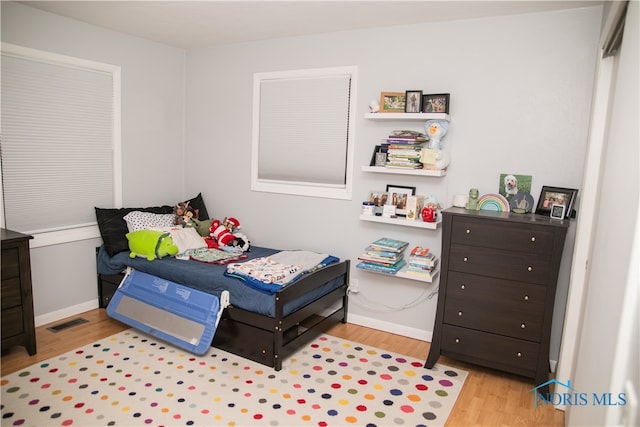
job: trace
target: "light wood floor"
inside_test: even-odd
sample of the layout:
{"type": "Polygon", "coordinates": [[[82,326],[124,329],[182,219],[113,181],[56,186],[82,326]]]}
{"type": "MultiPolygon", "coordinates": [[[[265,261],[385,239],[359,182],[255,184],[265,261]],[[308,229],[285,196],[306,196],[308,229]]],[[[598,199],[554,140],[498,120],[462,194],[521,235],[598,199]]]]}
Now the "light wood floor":
{"type": "MultiPolygon", "coordinates": [[[[438,363],[463,369],[469,372],[466,382],[446,425],[451,426],[564,426],[564,413],[551,407],[543,406],[533,409],[533,395],[529,391],[534,385],[530,380],[467,364],[441,357],[438,363]]],[[[22,347],[12,348],[2,355],[0,369],[3,376],[39,362],[111,335],[129,327],[108,317],[103,309],[96,309],[71,318],[81,317],[90,321],[56,333],[46,330],[49,324],[37,328],[37,354],[30,357],[22,347]]],[[[420,359],[426,359],[430,343],[351,324],[340,324],[330,330],[329,334],[342,338],[420,359]]],[[[63,319],[53,324],[63,323],[63,319]]]]}

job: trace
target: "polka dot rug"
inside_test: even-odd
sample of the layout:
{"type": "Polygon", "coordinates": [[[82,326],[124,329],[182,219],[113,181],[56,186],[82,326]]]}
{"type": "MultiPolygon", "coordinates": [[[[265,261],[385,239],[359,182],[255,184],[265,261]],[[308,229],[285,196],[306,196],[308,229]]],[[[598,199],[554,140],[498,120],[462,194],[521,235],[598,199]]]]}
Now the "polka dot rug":
{"type": "Polygon", "coordinates": [[[120,333],[1,378],[1,426],[335,426],[425,426],[444,425],[467,376],[467,372],[439,365],[430,370],[423,368],[423,361],[327,335],[321,335],[285,360],[281,372],[212,347],[205,355],[196,356],[130,328],[120,333]]]}

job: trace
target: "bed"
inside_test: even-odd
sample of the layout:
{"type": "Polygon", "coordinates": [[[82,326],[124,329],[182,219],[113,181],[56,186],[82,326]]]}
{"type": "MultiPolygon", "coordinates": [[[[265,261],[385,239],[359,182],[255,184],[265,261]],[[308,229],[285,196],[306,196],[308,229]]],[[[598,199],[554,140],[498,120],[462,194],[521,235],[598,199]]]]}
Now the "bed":
{"type": "MultiPolygon", "coordinates": [[[[96,249],[98,281],[101,297],[101,307],[105,305],[128,267],[218,296],[225,290],[229,291],[230,305],[223,311],[212,345],[218,348],[280,370],[284,359],[307,342],[337,323],[347,321],[350,260],[337,261],[302,275],[294,281],[273,292],[249,286],[243,281],[225,274],[227,266],[169,257],[150,261],[140,257],[131,258],[129,250],[114,250],[107,228],[102,227],[104,244],[96,249]]],[[[243,262],[281,252],[276,249],[252,246],[249,252],[245,252],[243,262]]],[[[96,209],[99,226],[105,210],[96,209]]],[[[109,210],[109,214],[118,211],[114,218],[122,217],[122,210],[109,210]]]]}

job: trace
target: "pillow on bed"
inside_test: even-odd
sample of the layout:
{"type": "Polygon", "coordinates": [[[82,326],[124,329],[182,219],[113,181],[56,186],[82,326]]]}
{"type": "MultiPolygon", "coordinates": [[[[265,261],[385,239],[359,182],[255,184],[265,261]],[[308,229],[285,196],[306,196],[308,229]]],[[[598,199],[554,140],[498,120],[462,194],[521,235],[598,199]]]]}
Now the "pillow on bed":
{"type": "Polygon", "coordinates": [[[158,214],[150,212],[132,211],[123,217],[126,223],[129,232],[157,227],[169,227],[173,226],[174,214],[158,214]]]}
{"type": "Polygon", "coordinates": [[[199,212],[196,219],[203,220],[209,219],[210,217],[203,199],[200,192],[196,197],[185,201],[186,204],[188,202],[190,207],[199,212]]]}
{"type": "Polygon", "coordinates": [[[95,207],[97,221],[102,239],[104,243],[105,249],[110,257],[120,252],[129,250],[128,242],[125,235],[129,232],[124,216],[133,211],[139,211],[156,213],[161,214],[171,214],[173,211],[173,206],[162,206],[142,208],[101,208],[95,207]]]}

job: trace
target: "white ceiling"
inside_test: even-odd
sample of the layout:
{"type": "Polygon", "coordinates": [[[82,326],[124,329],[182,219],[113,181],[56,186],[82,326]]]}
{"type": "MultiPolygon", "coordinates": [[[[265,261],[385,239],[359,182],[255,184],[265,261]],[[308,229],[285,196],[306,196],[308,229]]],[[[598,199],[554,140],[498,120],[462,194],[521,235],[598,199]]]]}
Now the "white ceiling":
{"type": "Polygon", "coordinates": [[[603,1],[566,1],[550,0],[528,1],[460,1],[456,0],[442,1],[305,1],[159,1],[148,0],[144,1],[24,1],[18,2],[43,10],[120,32],[181,48],[192,48],[310,34],[421,23],[547,11],[598,5],[603,1]]]}

